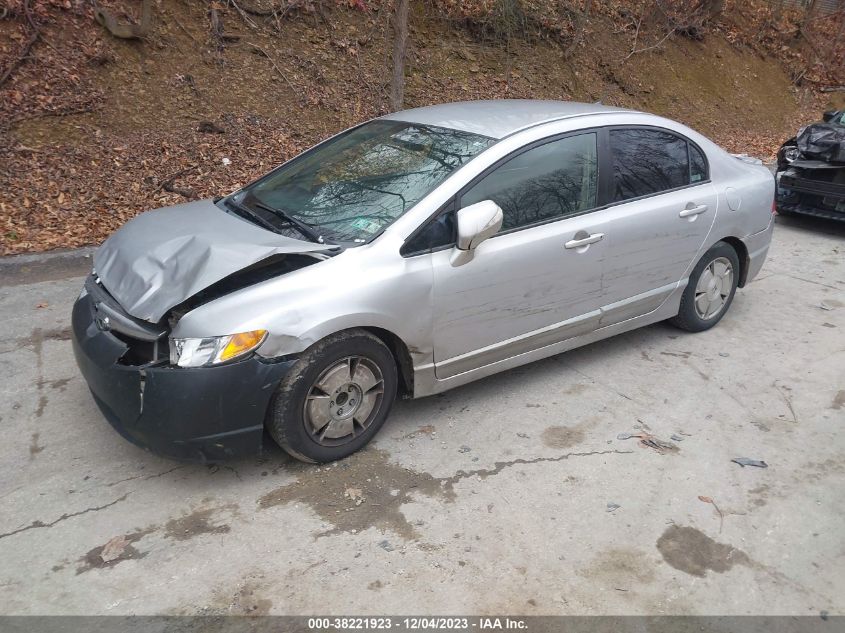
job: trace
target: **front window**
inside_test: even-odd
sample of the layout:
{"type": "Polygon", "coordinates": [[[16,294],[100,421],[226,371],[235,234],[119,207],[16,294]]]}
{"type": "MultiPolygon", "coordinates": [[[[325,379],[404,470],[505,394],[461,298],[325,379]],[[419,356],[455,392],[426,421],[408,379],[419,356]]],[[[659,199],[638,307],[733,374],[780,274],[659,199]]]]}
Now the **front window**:
{"type": "MultiPolygon", "coordinates": [[[[328,241],[359,243],[366,242],[407,211],[457,169],[494,142],[491,138],[456,130],[405,122],[380,120],[365,124],[338,136],[296,158],[246,188],[240,195],[238,202],[248,207],[258,206],[266,211],[277,210],[312,229],[328,241]]],[[[275,221],[264,212],[263,218],[275,221]]]]}
{"type": "Polygon", "coordinates": [[[505,231],[578,214],[594,208],[597,203],[597,153],[596,134],[592,132],[558,139],[530,149],[509,160],[487,175],[462,196],[459,206],[464,207],[485,200],[491,199],[502,208],[504,217],[502,231],[505,231]]]}

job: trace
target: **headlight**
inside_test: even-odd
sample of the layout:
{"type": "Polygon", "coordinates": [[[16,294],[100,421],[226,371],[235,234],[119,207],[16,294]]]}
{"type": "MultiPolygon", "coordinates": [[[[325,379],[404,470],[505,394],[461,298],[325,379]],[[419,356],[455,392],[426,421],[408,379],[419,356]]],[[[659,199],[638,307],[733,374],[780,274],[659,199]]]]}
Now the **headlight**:
{"type": "Polygon", "coordinates": [[[170,363],[182,367],[196,367],[216,365],[228,362],[242,357],[252,352],[262,344],[267,335],[267,330],[257,330],[225,336],[204,338],[170,338],[170,363]]]}
{"type": "Polygon", "coordinates": [[[789,146],[784,149],[784,158],[790,163],[798,159],[800,155],[800,153],[797,146],[789,146]]]}

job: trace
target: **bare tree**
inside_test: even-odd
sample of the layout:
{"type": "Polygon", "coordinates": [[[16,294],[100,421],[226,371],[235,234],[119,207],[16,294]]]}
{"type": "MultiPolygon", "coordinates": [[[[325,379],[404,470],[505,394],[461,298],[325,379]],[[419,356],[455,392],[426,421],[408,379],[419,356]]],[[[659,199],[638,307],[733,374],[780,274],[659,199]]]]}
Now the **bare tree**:
{"type": "Polygon", "coordinates": [[[816,12],[817,4],[816,0],[810,0],[806,6],[805,14],[799,31],[799,35],[802,34],[812,21],[814,18],[816,12]]]}
{"type": "Polygon", "coordinates": [[[407,47],[409,0],[396,0],[396,4],[393,22],[394,37],[392,58],[393,64],[390,97],[390,104],[393,111],[402,110],[404,99],[404,83],[405,61],[407,47]]]}
{"type": "Polygon", "coordinates": [[[569,9],[565,0],[559,0],[559,5],[558,10],[560,14],[569,11],[573,16],[573,25],[575,32],[569,44],[564,51],[564,57],[568,58],[584,39],[586,33],[592,7],[592,0],[585,0],[583,10],[579,11],[569,9]]]}
{"type": "MultiPolygon", "coordinates": [[[[17,68],[26,60],[30,58],[30,53],[34,45],[40,36],[40,30],[31,10],[30,4],[30,0],[24,0],[23,5],[23,11],[29,26],[30,35],[21,52],[16,59],[13,60],[0,77],[0,86],[2,86],[12,75],[17,68]]],[[[3,17],[6,16],[4,11],[3,17]]]]}

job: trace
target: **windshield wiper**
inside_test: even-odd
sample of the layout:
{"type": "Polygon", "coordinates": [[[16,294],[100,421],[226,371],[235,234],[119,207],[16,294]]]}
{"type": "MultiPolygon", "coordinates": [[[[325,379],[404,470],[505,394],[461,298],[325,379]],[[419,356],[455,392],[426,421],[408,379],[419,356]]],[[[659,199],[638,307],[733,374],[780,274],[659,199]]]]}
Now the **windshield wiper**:
{"type": "Polygon", "coordinates": [[[302,222],[281,209],[273,208],[257,200],[253,201],[254,206],[265,210],[276,215],[293,226],[309,240],[322,244],[324,240],[323,236],[316,232],[314,228],[302,222]]]}
{"type": "Polygon", "coordinates": [[[241,204],[230,198],[224,198],[224,203],[236,210],[240,215],[245,216],[271,231],[278,234],[280,233],[277,227],[251,209],[241,204]]]}

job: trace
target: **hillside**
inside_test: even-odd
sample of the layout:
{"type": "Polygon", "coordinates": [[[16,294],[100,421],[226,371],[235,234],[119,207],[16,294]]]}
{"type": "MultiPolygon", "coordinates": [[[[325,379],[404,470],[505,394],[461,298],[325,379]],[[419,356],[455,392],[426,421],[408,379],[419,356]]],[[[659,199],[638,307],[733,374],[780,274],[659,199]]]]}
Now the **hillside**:
{"type": "MultiPolygon", "coordinates": [[[[231,191],[322,138],[362,120],[387,112],[391,41],[389,2],[291,2],[283,15],[256,16],[263,3],[156,1],[151,31],[141,40],[115,39],[94,20],[90,2],[59,0],[25,3],[39,29],[30,54],[0,87],[0,252],[5,254],[97,243],[133,215],[147,209],[231,191]]],[[[580,36],[564,42],[540,27],[503,40],[484,36],[434,2],[412,2],[404,107],[456,100],[487,98],[541,98],[592,101],[646,110],[681,120],[733,151],[768,157],[800,125],[817,118],[834,94],[813,93],[812,84],[796,86],[786,56],[774,54],[780,44],[750,42],[735,26],[746,18],[730,5],[718,25],[699,38],[672,36],[661,42],[659,30],[642,30],[618,8],[591,13],[580,36]],[[653,48],[632,54],[638,42],[653,48]]],[[[0,68],[8,68],[32,32],[22,13],[0,20],[0,68]]],[[[101,2],[123,20],[137,13],[137,2],[101,2]]]]}

